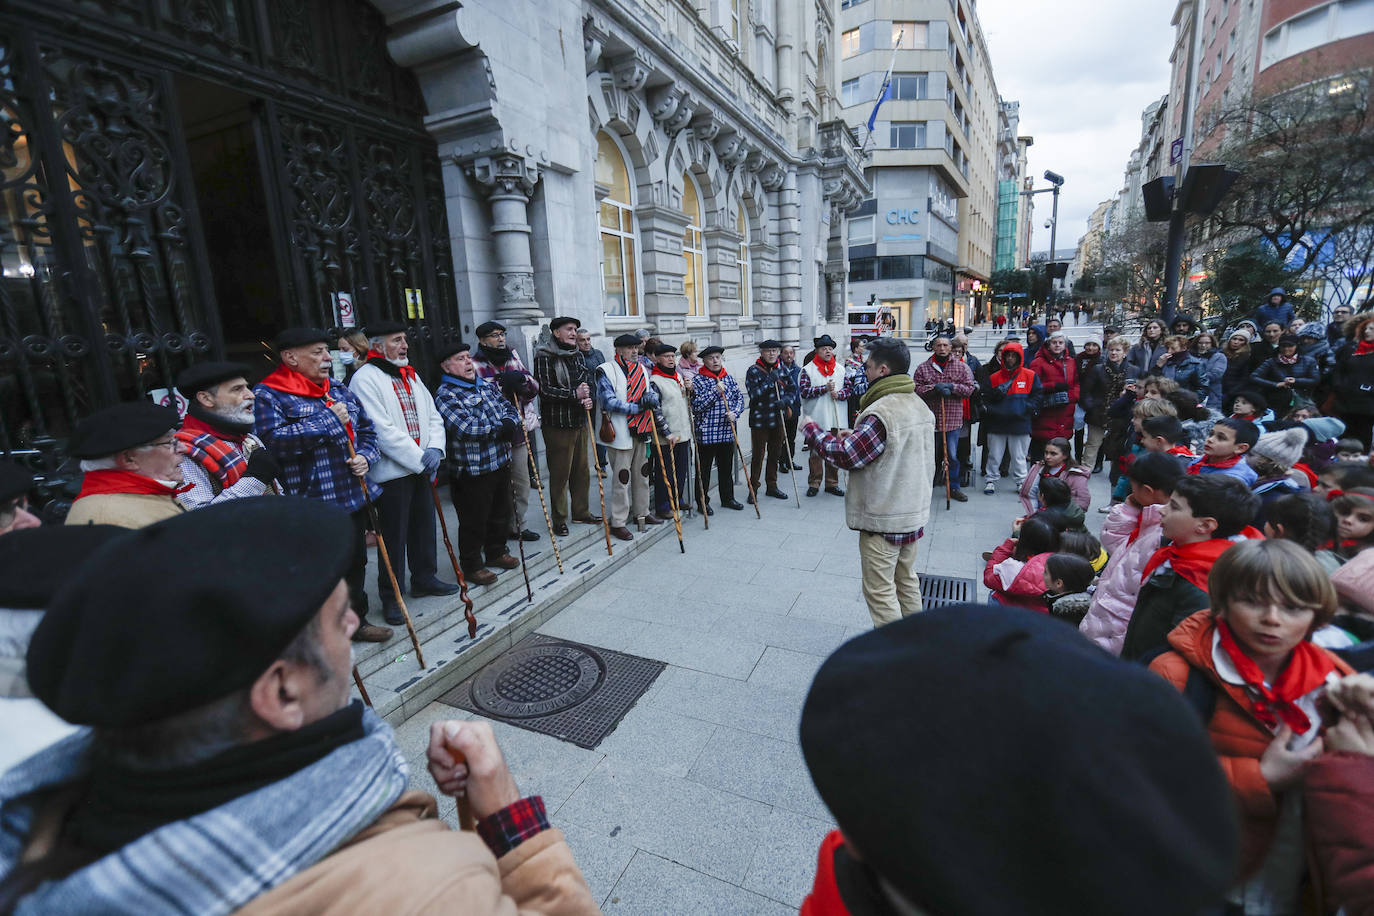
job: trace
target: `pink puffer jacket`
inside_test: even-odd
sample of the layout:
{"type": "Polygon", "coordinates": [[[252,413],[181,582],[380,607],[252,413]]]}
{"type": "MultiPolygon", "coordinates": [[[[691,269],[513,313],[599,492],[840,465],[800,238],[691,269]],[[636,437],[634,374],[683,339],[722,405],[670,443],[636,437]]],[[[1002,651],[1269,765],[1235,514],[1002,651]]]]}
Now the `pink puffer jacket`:
{"type": "MultiPolygon", "coordinates": [[[[1080,465],[1063,466],[1057,477],[1069,486],[1072,501],[1086,512],[1091,506],[1090,482],[1091,472],[1080,465]]],[[[1032,486],[1045,472],[1044,461],[1034,463],[1028,472],[1020,488],[1019,493],[1023,507],[1028,515],[1034,513],[1039,507],[1035,505],[1031,497],[1032,486]]]]}
{"type": "Polygon", "coordinates": [[[1161,515],[1159,506],[1153,505],[1141,509],[1129,501],[1115,505],[1102,524],[1100,541],[1111,557],[1102,572],[1088,612],[1080,624],[1080,632],[1113,654],[1120,653],[1126,630],[1135,607],[1145,565],[1161,543],[1161,515]],[[1129,541],[1138,523],[1141,531],[1133,542],[1129,541]]]}

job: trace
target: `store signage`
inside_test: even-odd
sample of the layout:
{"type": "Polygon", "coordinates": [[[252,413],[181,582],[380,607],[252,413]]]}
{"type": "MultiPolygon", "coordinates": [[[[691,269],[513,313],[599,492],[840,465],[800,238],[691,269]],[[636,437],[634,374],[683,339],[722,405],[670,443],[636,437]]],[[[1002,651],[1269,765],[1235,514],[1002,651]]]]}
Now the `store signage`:
{"type": "Polygon", "coordinates": [[[892,225],[905,224],[910,224],[914,225],[919,223],[923,211],[919,208],[892,208],[887,211],[886,216],[887,223],[892,225]]]}

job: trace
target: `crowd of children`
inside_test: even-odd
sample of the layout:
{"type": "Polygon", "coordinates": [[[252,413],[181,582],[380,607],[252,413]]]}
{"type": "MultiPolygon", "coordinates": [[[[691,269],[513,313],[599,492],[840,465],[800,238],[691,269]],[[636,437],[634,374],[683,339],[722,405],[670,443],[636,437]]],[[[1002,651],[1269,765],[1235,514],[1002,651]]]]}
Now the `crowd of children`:
{"type": "MultiPolygon", "coordinates": [[[[1165,338],[1158,360],[1118,337],[1105,341],[1110,363],[1125,365],[1116,385],[1109,374],[1089,417],[1106,427],[1100,442],[1113,484],[1098,540],[1085,527],[1094,455],[1078,465],[1071,442],[1053,438],[1019,487],[1024,513],[1005,541],[987,554],[983,578],[993,603],[1019,606],[1069,622],[1105,651],[1147,666],[1174,684],[1202,714],[1238,804],[1244,841],[1241,865],[1223,913],[1296,914],[1317,895],[1326,912],[1374,912],[1374,849],[1365,848],[1352,874],[1348,850],[1317,843],[1314,837],[1350,836],[1349,821],[1374,812],[1374,706],[1345,703],[1356,680],[1374,690],[1374,679],[1353,672],[1374,669],[1374,505],[1374,467],[1361,439],[1344,439],[1345,421],[1322,414],[1308,398],[1316,382],[1287,339],[1275,340],[1267,388],[1214,389],[1186,338],[1165,338]],[[1147,375],[1130,366],[1131,353],[1151,364],[1173,367],[1169,373],[1147,375]],[[1333,791],[1354,801],[1344,807],[1330,803],[1333,791]],[[1358,766],[1340,757],[1351,752],[1366,755],[1358,766]]],[[[1364,351],[1374,353],[1374,323],[1361,323],[1371,341],[1364,351]]]]}

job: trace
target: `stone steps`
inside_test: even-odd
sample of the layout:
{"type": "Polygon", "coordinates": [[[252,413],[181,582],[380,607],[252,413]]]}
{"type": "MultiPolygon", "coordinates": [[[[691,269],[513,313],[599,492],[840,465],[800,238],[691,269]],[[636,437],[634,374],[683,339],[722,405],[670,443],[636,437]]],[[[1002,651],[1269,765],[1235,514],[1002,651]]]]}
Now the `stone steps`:
{"type": "MultiPolygon", "coordinates": [[[[546,532],[540,541],[525,545],[534,597],[533,603],[528,602],[520,569],[503,571],[495,585],[469,588],[478,625],[477,639],[470,639],[458,595],[406,600],[428,667],[420,671],[405,626],[395,627],[392,639],[383,644],[354,644],[354,659],[376,712],[397,725],[482,667],[651,544],[664,537],[675,537],[671,522],[636,533],[633,542],[612,541],[614,554],[607,557],[602,526],[571,524],[569,537],[558,539],[564,574],[560,574],[546,532]]],[[[440,543],[440,575],[449,579],[453,573],[440,543]]],[[[450,522],[450,533],[456,536],[456,527],[450,522]]]]}

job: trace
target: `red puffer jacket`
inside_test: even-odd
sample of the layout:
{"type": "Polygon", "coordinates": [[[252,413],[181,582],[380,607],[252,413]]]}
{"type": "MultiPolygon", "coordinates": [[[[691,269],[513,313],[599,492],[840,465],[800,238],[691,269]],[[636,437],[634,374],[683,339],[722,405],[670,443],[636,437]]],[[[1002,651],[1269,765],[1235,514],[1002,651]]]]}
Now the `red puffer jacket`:
{"type": "Polygon", "coordinates": [[[1079,398],[1079,383],[1075,362],[1067,353],[1055,359],[1046,348],[1042,347],[1029,367],[1040,381],[1042,390],[1042,408],[1032,421],[1032,437],[1039,442],[1058,437],[1072,438],[1074,430],[1074,410],[1079,398]],[[1068,403],[1055,406],[1053,402],[1063,398],[1055,391],[1059,385],[1064,385],[1068,403]]]}
{"type": "Polygon", "coordinates": [[[995,567],[1012,556],[1017,544],[1015,539],[1009,538],[992,552],[992,556],[986,563],[984,573],[984,583],[998,603],[1020,607],[1048,614],[1048,605],[1044,597],[1045,590],[1044,575],[1045,566],[1051,554],[1047,553],[1038,554],[1029,558],[1010,583],[1004,586],[995,567]]]}
{"type": "Polygon", "coordinates": [[[1328,904],[1341,907],[1348,914],[1374,914],[1374,757],[1346,752],[1327,753],[1307,766],[1304,775],[1304,803],[1308,835],[1328,904]]]}

